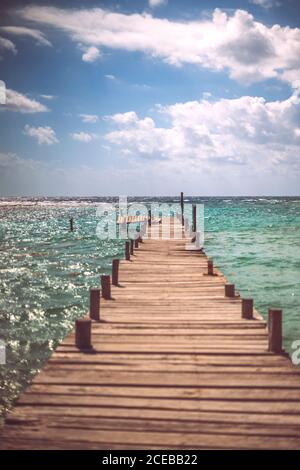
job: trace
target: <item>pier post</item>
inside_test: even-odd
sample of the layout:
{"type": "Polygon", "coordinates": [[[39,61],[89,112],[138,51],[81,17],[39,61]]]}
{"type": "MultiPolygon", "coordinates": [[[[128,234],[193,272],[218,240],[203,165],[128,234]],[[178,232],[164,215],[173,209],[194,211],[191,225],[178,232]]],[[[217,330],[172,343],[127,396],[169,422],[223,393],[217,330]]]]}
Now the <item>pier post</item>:
{"type": "Polygon", "coordinates": [[[131,239],[130,242],[130,254],[133,255],[134,253],[134,240],[131,239]]]}
{"type": "Polygon", "coordinates": [[[184,199],[183,192],[181,192],[180,197],[181,213],[182,226],[184,226],[184,199]]]}
{"type": "Polygon", "coordinates": [[[233,284],[225,284],[225,297],[235,297],[235,285],[233,284]]]}
{"type": "Polygon", "coordinates": [[[118,286],[118,282],[119,268],[119,259],[113,259],[112,262],[112,284],[116,286],[118,286]]]}
{"type": "Polygon", "coordinates": [[[249,298],[245,299],[242,299],[242,318],[247,319],[253,319],[253,299],[249,298]]]}
{"type": "Polygon", "coordinates": [[[111,298],[111,293],[110,276],[108,275],[102,275],[101,278],[101,285],[102,297],[107,300],[111,298]]]}
{"type": "Polygon", "coordinates": [[[70,225],[70,231],[73,232],[74,230],[74,221],[73,217],[70,217],[69,221],[70,225]]]}
{"type": "Polygon", "coordinates": [[[75,323],[75,343],[76,347],[83,350],[87,350],[91,349],[92,345],[91,344],[91,319],[87,318],[80,318],[82,319],[77,319],[75,323]]]}
{"type": "Polygon", "coordinates": [[[197,207],[198,206],[194,205],[192,207],[193,224],[193,232],[196,232],[197,230],[196,212],[197,207]]]}
{"type": "Polygon", "coordinates": [[[130,261],[130,243],[131,242],[127,241],[125,243],[125,259],[129,261],[130,261]]]}
{"type": "Polygon", "coordinates": [[[149,226],[151,226],[152,220],[151,208],[150,210],[149,208],[148,213],[148,222],[149,226]]]}
{"type": "Polygon", "coordinates": [[[276,353],[282,353],[282,310],[278,309],[269,309],[268,314],[268,324],[269,346],[269,351],[276,353]]]}
{"type": "Polygon", "coordinates": [[[214,275],[213,261],[212,259],[208,259],[208,273],[206,274],[210,275],[214,275]]]}
{"type": "Polygon", "coordinates": [[[91,288],[90,291],[90,311],[89,309],[90,318],[96,321],[100,321],[100,289],[96,288],[91,288]]]}

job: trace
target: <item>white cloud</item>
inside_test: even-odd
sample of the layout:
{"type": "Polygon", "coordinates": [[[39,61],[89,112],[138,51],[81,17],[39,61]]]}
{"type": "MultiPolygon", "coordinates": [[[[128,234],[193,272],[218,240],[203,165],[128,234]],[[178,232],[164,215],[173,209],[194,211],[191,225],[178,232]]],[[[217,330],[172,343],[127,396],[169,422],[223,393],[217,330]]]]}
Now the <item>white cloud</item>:
{"type": "Polygon", "coordinates": [[[24,129],[24,134],[33,138],[37,140],[38,144],[43,145],[43,144],[50,145],[54,144],[59,142],[59,141],[56,136],[55,132],[52,128],[48,126],[42,127],[37,127],[37,128],[26,125],[24,129]]]}
{"type": "Polygon", "coordinates": [[[153,8],[163,5],[165,5],[169,2],[166,0],[149,0],[149,5],[152,9],[153,8]]]}
{"type": "Polygon", "coordinates": [[[94,123],[98,122],[99,119],[97,115],[85,114],[80,114],[79,116],[81,117],[82,121],[82,122],[87,123],[94,123]]]}
{"type": "Polygon", "coordinates": [[[41,94],[40,97],[47,100],[52,100],[56,98],[54,95],[41,94]]]}
{"type": "Polygon", "coordinates": [[[250,3],[261,6],[265,8],[270,8],[274,6],[279,6],[280,4],[280,2],[276,0],[250,0],[250,3]]]}
{"type": "MultiPolygon", "coordinates": [[[[0,54],[2,50],[3,51],[9,51],[16,55],[17,51],[17,50],[14,43],[11,41],[7,39],[0,36],[0,54]]],[[[1,54],[0,57],[1,59],[1,54]]]]}
{"type": "Polygon", "coordinates": [[[82,56],[82,60],[86,62],[93,62],[97,60],[100,56],[101,55],[99,50],[97,47],[91,46],[86,51],[82,56]]]}
{"type": "Polygon", "coordinates": [[[106,139],[112,144],[118,146],[124,154],[165,160],[180,165],[191,165],[200,169],[213,171],[227,165],[236,166],[245,165],[255,172],[270,169],[279,165],[287,165],[300,170],[299,152],[300,140],[299,130],[300,126],[300,111],[299,107],[300,91],[296,89],[291,97],[283,101],[268,102],[264,99],[259,97],[244,96],[236,99],[222,99],[218,101],[205,100],[186,102],[157,108],[167,123],[165,127],[159,127],[151,117],[139,118],[135,112],[112,115],[109,119],[116,129],[106,134],[106,139]]]}
{"type": "Polygon", "coordinates": [[[18,112],[23,113],[31,113],[44,112],[48,111],[48,108],[39,102],[33,99],[31,99],[24,95],[16,91],[7,88],[6,93],[6,106],[0,106],[0,109],[18,112]]]}
{"type": "Polygon", "coordinates": [[[89,133],[83,132],[79,132],[75,133],[72,133],[70,134],[73,140],[79,141],[81,142],[88,143],[97,138],[97,136],[98,135],[89,133]]]}
{"type": "Polygon", "coordinates": [[[17,36],[25,36],[30,37],[36,40],[38,44],[44,45],[47,46],[52,46],[52,45],[42,32],[36,29],[29,28],[25,27],[15,26],[2,26],[1,28],[0,26],[0,31],[17,36]]]}
{"type": "Polygon", "coordinates": [[[106,78],[113,81],[116,81],[116,77],[114,75],[110,74],[106,74],[105,77],[106,78]]]}
{"type": "Polygon", "coordinates": [[[88,10],[69,10],[52,7],[28,6],[17,11],[23,18],[60,29],[70,35],[72,40],[87,47],[84,60],[95,60],[99,54],[98,47],[103,47],[133,51],[141,51],[175,66],[179,66],[188,63],[218,71],[227,71],[231,78],[248,83],[276,77],[288,81],[300,75],[300,29],[275,25],[269,26],[255,20],[253,16],[246,11],[238,10],[231,14],[215,9],[211,19],[205,19],[182,22],[165,19],[155,18],[148,14],[126,14],[107,11],[99,8],[88,10]]]}
{"type": "Polygon", "coordinates": [[[0,80],[0,105],[5,105],[6,103],[6,85],[4,81],[0,80]]]}

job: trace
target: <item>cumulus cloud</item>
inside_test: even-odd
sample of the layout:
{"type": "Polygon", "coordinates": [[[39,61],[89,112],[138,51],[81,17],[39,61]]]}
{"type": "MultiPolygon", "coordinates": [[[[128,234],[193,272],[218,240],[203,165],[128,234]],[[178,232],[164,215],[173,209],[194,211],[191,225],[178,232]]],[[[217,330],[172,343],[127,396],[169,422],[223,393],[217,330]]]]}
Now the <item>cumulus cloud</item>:
{"type": "Polygon", "coordinates": [[[79,132],[75,133],[72,133],[70,134],[73,140],[79,141],[81,142],[88,143],[97,138],[97,136],[98,135],[89,133],[83,132],[79,132]]]}
{"type": "Polygon", "coordinates": [[[39,145],[51,145],[59,142],[59,141],[56,136],[55,132],[52,128],[48,126],[42,127],[31,127],[27,124],[24,129],[24,134],[33,138],[36,139],[39,145]]]}
{"type": "Polygon", "coordinates": [[[48,108],[39,102],[33,99],[29,98],[23,94],[13,90],[7,88],[6,93],[6,102],[5,106],[0,106],[0,110],[6,110],[23,113],[33,113],[44,112],[48,111],[48,108]]]}
{"type": "Polygon", "coordinates": [[[299,86],[288,100],[268,102],[263,98],[259,97],[244,96],[236,99],[223,99],[216,101],[208,100],[193,101],[166,106],[159,106],[158,110],[168,123],[165,127],[159,127],[151,117],[140,118],[135,112],[129,112],[122,114],[116,114],[108,118],[115,129],[106,134],[106,140],[112,144],[118,146],[127,155],[158,158],[170,161],[177,161],[186,164],[191,161],[193,165],[206,169],[210,169],[226,165],[247,165],[253,169],[270,168],[279,164],[287,164],[299,168],[299,159],[294,157],[299,153],[300,137],[299,133],[300,123],[300,114],[299,103],[300,97],[299,86]]]}
{"type": "Polygon", "coordinates": [[[187,63],[193,64],[213,70],[228,72],[231,78],[249,83],[271,78],[277,78],[289,81],[290,77],[300,73],[300,28],[282,27],[278,25],[269,26],[255,20],[251,14],[240,9],[230,14],[216,8],[211,18],[184,22],[155,18],[148,14],[126,14],[107,11],[100,8],[88,10],[70,10],[53,7],[27,6],[17,11],[25,19],[54,27],[67,33],[78,44],[82,44],[88,48],[84,55],[84,60],[92,61],[99,56],[99,47],[132,51],[141,51],[175,66],[180,66],[187,63]]]}
{"type": "Polygon", "coordinates": [[[7,39],[0,36],[0,59],[1,57],[1,52],[4,51],[9,51],[16,55],[17,51],[15,44],[11,41],[7,39]]]}
{"type": "Polygon", "coordinates": [[[166,0],[149,0],[149,5],[152,9],[153,8],[163,5],[165,5],[169,2],[166,0]]]}
{"type": "Polygon", "coordinates": [[[82,56],[82,60],[85,62],[93,62],[97,60],[100,56],[101,55],[99,50],[97,47],[91,46],[86,51],[82,56]]]}
{"type": "Polygon", "coordinates": [[[82,122],[87,123],[94,123],[98,122],[99,119],[97,115],[85,114],[81,114],[79,115],[81,118],[82,122]]]}
{"type": "Polygon", "coordinates": [[[11,26],[2,26],[1,28],[0,26],[0,31],[3,31],[4,33],[13,35],[18,36],[25,36],[30,37],[36,40],[37,43],[43,45],[48,46],[52,46],[51,42],[45,37],[44,33],[36,29],[28,28],[29,27],[11,26]]]}

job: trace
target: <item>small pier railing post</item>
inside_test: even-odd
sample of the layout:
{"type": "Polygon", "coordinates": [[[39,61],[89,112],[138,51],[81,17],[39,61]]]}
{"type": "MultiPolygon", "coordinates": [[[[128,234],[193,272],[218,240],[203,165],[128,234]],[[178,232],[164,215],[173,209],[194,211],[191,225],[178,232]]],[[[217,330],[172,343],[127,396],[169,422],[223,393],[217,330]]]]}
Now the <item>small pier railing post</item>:
{"type": "Polygon", "coordinates": [[[125,243],[125,259],[129,261],[130,261],[130,243],[131,242],[127,241],[125,243]]]}
{"type": "Polygon", "coordinates": [[[243,299],[242,300],[242,318],[245,319],[253,319],[253,299],[249,298],[245,298],[243,299]]]}
{"type": "Polygon", "coordinates": [[[119,259],[113,259],[112,262],[112,283],[114,286],[118,286],[119,267],[119,259]]]}
{"type": "Polygon", "coordinates": [[[100,321],[100,289],[98,288],[91,288],[90,291],[90,308],[89,310],[90,318],[96,321],[100,321]]]}
{"type": "Polygon", "coordinates": [[[75,343],[76,347],[82,350],[89,350],[92,348],[91,339],[91,319],[89,318],[80,318],[82,319],[77,319],[75,323],[75,343]]]}
{"type": "Polygon", "coordinates": [[[110,276],[108,275],[102,275],[101,278],[101,285],[102,297],[107,300],[111,298],[111,289],[110,276]]]}
{"type": "Polygon", "coordinates": [[[231,298],[235,297],[235,285],[233,284],[225,284],[225,297],[231,297],[231,298]]]}
{"type": "Polygon", "coordinates": [[[213,259],[212,261],[212,259],[208,259],[208,263],[207,266],[208,270],[207,274],[210,275],[214,275],[213,259]]]}
{"type": "Polygon", "coordinates": [[[269,309],[268,314],[268,324],[269,346],[269,352],[280,353],[283,351],[282,346],[282,310],[278,309],[269,309]]]}
{"type": "Polygon", "coordinates": [[[196,214],[197,206],[195,205],[193,205],[192,208],[193,225],[193,232],[196,232],[197,230],[197,219],[196,214]]]}
{"type": "Polygon", "coordinates": [[[181,221],[183,227],[184,225],[184,197],[183,192],[181,192],[180,197],[181,213],[181,221]]]}

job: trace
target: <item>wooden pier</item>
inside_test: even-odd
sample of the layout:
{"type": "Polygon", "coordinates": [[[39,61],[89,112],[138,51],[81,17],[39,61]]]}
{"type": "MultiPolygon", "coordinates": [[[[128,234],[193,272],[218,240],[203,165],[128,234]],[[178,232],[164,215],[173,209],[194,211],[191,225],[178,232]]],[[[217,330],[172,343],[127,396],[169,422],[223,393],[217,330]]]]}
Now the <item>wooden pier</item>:
{"type": "Polygon", "coordinates": [[[65,338],[44,368],[17,401],[13,410],[8,414],[1,436],[2,449],[255,449],[300,449],[300,373],[285,354],[274,352],[280,339],[280,325],[277,321],[278,315],[271,312],[272,332],[268,331],[266,323],[251,304],[251,299],[243,302],[232,286],[226,287],[227,281],[200,250],[186,250],[184,239],[146,239],[136,247],[128,260],[120,260],[117,285],[111,285],[110,298],[100,298],[100,307],[93,310],[94,318],[100,311],[100,321],[93,320],[91,327],[92,349],[82,350],[75,346],[75,331],[65,338]]]}

